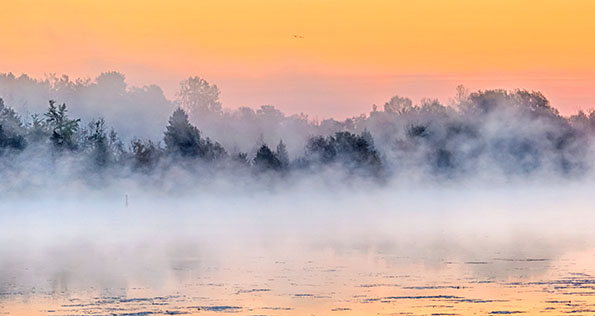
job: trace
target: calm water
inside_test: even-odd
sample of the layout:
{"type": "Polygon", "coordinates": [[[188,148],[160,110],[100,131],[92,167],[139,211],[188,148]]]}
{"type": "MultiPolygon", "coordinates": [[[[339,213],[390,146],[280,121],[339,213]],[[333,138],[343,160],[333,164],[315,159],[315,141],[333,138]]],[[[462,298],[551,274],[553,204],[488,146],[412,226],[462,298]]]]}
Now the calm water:
{"type": "MultiPolygon", "coordinates": [[[[0,315],[218,315],[230,313],[240,315],[493,315],[510,314],[593,315],[595,311],[595,239],[590,226],[590,204],[583,200],[571,209],[560,209],[550,201],[528,204],[518,199],[492,204],[508,208],[495,217],[492,207],[484,211],[477,209],[486,202],[481,199],[471,203],[452,202],[453,208],[443,207],[445,214],[432,211],[398,212],[386,208],[388,201],[376,200],[377,211],[366,211],[354,200],[351,208],[331,209],[328,204],[316,206],[329,209],[325,215],[268,208],[250,212],[238,211],[237,205],[222,207],[215,213],[203,204],[198,212],[195,205],[187,210],[143,216],[143,210],[123,210],[71,215],[35,211],[26,216],[3,216],[3,221],[12,223],[0,234],[0,315]],[[544,203],[552,206],[549,211],[542,208],[544,203]]],[[[301,203],[296,199],[295,208],[305,207],[301,203]]],[[[248,202],[241,207],[254,208],[248,202]]],[[[31,212],[18,205],[21,212],[31,212]]]]}
{"type": "MultiPolygon", "coordinates": [[[[111,274],[109,268],[101,272],[108,280],[92,284],[96,277],[85,273],[76,276],[80,280],[74,280],[65,272],[53,275],[34,286],[22,284],[18,277],[3,280],[0,312],[11,315],[163,315],[237,313],[243,315],[325,315],[333,314],[350,315],[451,315],[531,313],[587,315],[595,312],[595,249],[568,253],[558,258],[538,257],[510,257],[488,252],[475,255],[473,261],[463,261],[451,258],[433,259],[429,262],[417,262],[393,252],[378,253],[356,249],[341,251],[301,249],[299,254],[281,254],[274,256],[258,256],[248,253],[225,260],[215,262],[184,256],[172,257],[167,271],[155,271],[156,280],[136,280],[125,275],[111,274]],[[88,287],[79,287],[86,282],[88,287]]],[[[29,267],[22,266],[21,276],[37,272],[29,267]]],[[[150,269],[149,265],[140,263],[142,269],[150,269]]]]}

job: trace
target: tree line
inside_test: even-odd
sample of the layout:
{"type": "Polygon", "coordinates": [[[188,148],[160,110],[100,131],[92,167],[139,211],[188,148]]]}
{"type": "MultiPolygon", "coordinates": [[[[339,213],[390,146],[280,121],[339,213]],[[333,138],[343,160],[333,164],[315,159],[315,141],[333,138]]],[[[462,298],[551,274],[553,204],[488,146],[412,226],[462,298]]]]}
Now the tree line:
{"type": "MultiPolygon", "coordinates": [[[[30,160],[42,158],[59,164],[66,157],[78,157],[77,162],[95,171],[124,170],[148,174],[176,168],[197,172],[196,166],[201,166],[201,172],[223,170],[234,172],[287,176],[299,172],[317,173],[321,170],[336,170],[347,175],[380,179],[418,176],[450,179],[485,174],[524,177],[535,174],[546,174],[567,177],[586,176],[592,168],[595,128],[595,112],[589,111],[566,117],[562,116],[540,92],[521,90],[490,90],[471,92],[460,85],[447,106],[434,99],[423,99],[416,103],[407,97],[395,96],[382,106],[372,105],[372,111],[340,121],[331,118],[320,121],[311,120],[305,115],[287,116],[273,106],[266,105],[256,110],[244,107],[232,111],[221,107],[218,88],[200,77],[191,77],[182,82],[168,120],[164,119],[161,128],[151,124],[159,138],[123,138],[100,117],[85,124],[80,118],[71,118],[67,104],[50,101],[45,112],[25,119],[0,99],[0,172],[8,172],[19,158],[30,160]]],[[[105,96],[105,102],[120,102],[122,98],[131,100],[128,105],[145,101],[157,107],[154,99],[165,99],[157,87],[140,89],[127,87],[122,74],[106,72],[94,81],[72,82],[67,78],[53,79],[46,83],[24,80],[36,89],[47,86],[54,92],[79,95],[105,96]]],[[[121,127],[142,125],[146,118],[162,111],[143,110],[139,103],[135,113],[124,116],[114,112],[110,115],[118,119],[121,127]]],[[[21,79],[8,76],[1,79],[9,83],[21,79]]]]}
{"type": "Polygon", "coordinates": [[[133,139],[127,147],[120,139],[116,131],[107,128],[105,120],[100,118],[83,125],[79,118],[70,118],[66,104],[59,104],[50,99],[47,111],[41,115],[33,115],[30,123],[24,123],[18,114],[4,103],[0,97],[0,159],[13,159],[29,149],[45,148],[49,150],[38,152],[48,154],[55,160],[64,155],[80,155],[98,171],[110,168],[129,168],[136,171],[148,173],[169,164],[186,165],[194,163],[211,165],[215,168],[231,167],[248,169],[257,174],[266,173],[286,174],[294,170],[313,169],[331,165],[337,166],[350,172],[368,176],[381,176],[382,164],[380,156],[373,143],[372,136],[367,132],[356,134],[344,131],[326,137],[320,136],[313,137],[309,140],[302,157],[290,159],[286,146],[281,139],[274,149],[263,143],[257,145],[256,153],[251,157],[245,152],[229,152],[219,143],[203,135],[199,129],[191,123],[185,110],[178,108],[170,116],[161,141],[133,139]]]}

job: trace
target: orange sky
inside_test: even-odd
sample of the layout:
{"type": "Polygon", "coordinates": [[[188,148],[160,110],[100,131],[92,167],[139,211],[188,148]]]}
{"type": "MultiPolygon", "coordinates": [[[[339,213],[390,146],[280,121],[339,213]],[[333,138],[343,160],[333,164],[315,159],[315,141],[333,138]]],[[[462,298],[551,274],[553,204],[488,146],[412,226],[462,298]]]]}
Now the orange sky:
{"type": "Polygon", "coordinates": [[[74,76],[96,76],[100,71],[117,70],[126,74],[130,84],[137,85],[156,83],[163,87],[167,95],[171,96],[180,80],[190,75],[198,75],[220,86],[225,106],[273,104],[289,113],[304,112],[320,117],[353,115],[369,110],[372,103],[380,104],[396,94],[409,96],[416,100],[424,96],[437,97],[446,102],[457,84],[462,83],[473,89],[517,87],[542,90],[564,114],[595,105],[595,1],[517,1],[501,0],[335,1],[174,1],[109,1],[45,1],[4,1],[0,15],[0,72],[27,73],[37,77],[52,72],[74,76]]]}

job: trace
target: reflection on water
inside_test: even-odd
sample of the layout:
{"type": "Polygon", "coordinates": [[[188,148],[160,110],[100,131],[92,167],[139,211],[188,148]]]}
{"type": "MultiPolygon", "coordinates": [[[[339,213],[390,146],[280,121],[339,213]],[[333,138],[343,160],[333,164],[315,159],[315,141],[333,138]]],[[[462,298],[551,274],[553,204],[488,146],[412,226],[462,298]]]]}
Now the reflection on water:
{"type": "Polygon", "coordinates": [[[113,315],[126,316],[159,315],[453,315],[559,314],[588,315],[595,313],[595,242],[589,214],[592,196],[578,201],[573,193],[566,200],[557,195],[552,198],[564,205],[576,201],[573,211],[561,211],[554,202],[540,200],[534,208],[518,197],[508,204],[500,201],[499,212],[479,210],[486,200],[445,203],[437,198],[440,212],[423,210],[439,208],[429,203],[410,212],[388,209],[386,205],[398,205],[394,201],[375,198],[373,210],[352,200],[341,206],[320,204],[309,209],[300,198],[289,203],[293,208],[269,210],[254,206],[264,204],[261,199],[226,206],[218,204],[215,212],[202,205],[195,205],[187,212],[171,205],[164,207],[158,204],[152,212],[147,204],[137,210],[105,207],[100,210],[48,216],[22,207],[18,216],[1,214],[3,223],[10,223],[0,234],[0,315],[113,315]],[[549,211],[543,205],[554,205],[549,211]],[[242,214],[242,208],[251,210],[242,214]]]}
{"type": "Polygon", "coordinates": [[[427,258],[409,256],[412,252],[386,246],[369,249],[335,249],[312,244],[307,247],[261,251],[245,249],[225,258],[196,257],[192,252],[186,256],[178,251],[168,259],[169,264],[150,271],[152,265],[141,261],[136,265],[147,274],[146,280],[130,271],[119,270],[119,261],[131,258],[105,258],[85,252],[80,255],[91,256],[90,262],[82,260],[66,268],[76,272],[58,271],[44,276],[39,266],[20,265],[11,271],[12,278],[6,278],[6,270],[2,281],[0,313],[14,315],[164,315],[233,313],[243,315],[400,315],[537,314],[589,314],[595,312],[595,268],[592,264],[595,253],[595,248],[573,251],[554,257],[511,257],[493,249],[475,251],[471,257],[427,258]],[[92,264],[94,260],[103,260],[103,272],[85,271],[81,265],[92,264]],[[39,280],[29,274],[36,274],[47,279],[39,280]],[[102,273],[101,278],[90,273],[102,273]]]}

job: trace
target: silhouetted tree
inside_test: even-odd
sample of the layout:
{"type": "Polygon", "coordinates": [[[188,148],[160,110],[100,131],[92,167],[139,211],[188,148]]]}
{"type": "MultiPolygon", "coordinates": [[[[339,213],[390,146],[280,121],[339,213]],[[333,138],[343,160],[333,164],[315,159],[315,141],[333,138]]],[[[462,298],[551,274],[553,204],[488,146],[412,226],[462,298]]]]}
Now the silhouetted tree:
{"type": "Polygon", "coordinates": [[[160,151],[159,147],[155,145],[152,141],[144,141],[136,139],[131,142],[131,146],[133,158],[133,167],[136,169],[140,169],[145,171],[149,171],[153,169],[157,164],[160,156],[160,151]]]}
{"type": "Polygon", "coordinates": [[[25,138],[24,136],[25,130],[18,114],[11,108],[5,106],[2,98],[0,98],[0,155],[6,150],[21,150],[25,148],[26,144],[25,138]]]}
{"type": "Polygon", "coordinates": [[[367,143],[368,145],[373,147],[374,145],[374,140],[372,134],[367,130],[369,129],[364,129],[364,130],[360,135],[367,143]]]}
{"type": "Polygon", "coordinates": [[[50,140],[57,149],[70,149],[72,150],[77,148],[77,144],[75,135],[79,128],[80,119],[68,119],[66,104],[56,106],[54,100],[50,100],[49,105],[48,112],[45,114],[47,126],[51,132],[50,140]]]}
{"type": "Polygon", "coordinates": [[[282,170],[283,169],[287,169],[289,166],[290,160],[289,162],[289,157],[286,146],[281,139],[278,145],[277,144],[276,152],[276,156],[280,162],[282,170]]]}
{"type": "Polygon", "coordinates": [[[281,170],[281,162],[275,154],[270,149],[265,143],[258,150],[254,159],[254,164],[257,170],[260,171],[272,170],[277,171],[281,170]]]}
{"type": "Polygon", "coordinates": [[[201,150],[200,142],[201,142],[199,130],[188,121],[188,116],[184,110],[178,107],[173,113],[169,120],[169,124],[166,128],[166,131],[164,137],[164,142],[166,146],[166,150],[170,153],[177,154],[188,157],[196,157],[201,156],[204,154],[201,150]]]}
{"type": "Polygon", "coordinates": [[[46,126],[46,122],[37,114],[33,114],[31,117],[32,122],[29,126],[27,135],[27,139],[31,142],[37,143],[48,139],[51,134],[49,132],[46,126]]]}
{"type": "Polygon", "coordinates": [[[105,72],[100,74],[96,79],[96,84],[103,90],[101,91],[107,92],[118,95],[125,95],[126,91],[127,84],[125,82],[125,76],[121,73],[112,71],[110,72],[105,72]]]}
{"type": "Polygon", "coordinates": [[[178,154],[184,157],[196,158],[196,157],[211,161],[223,158],[227,155],[226,151],[219,143],[211,141],[210,138],[201,139],[199,130],[188,121],[188,116],[183,109],[179,108],[171,115],[164,137],[164,141],[166,145],[166,150],[171,154],[178,154]]]}
{"type": "Polygon", "coordinates": [[[546,97],[540,92],[531,91],[523,90],[514,90],[513,96],[515,103],[524,110],[529,112],[535,115],[542,116],[551,116],[555,117],[559,115],[558,111],[552,107],[546,97]]]}
{"type": "Polygon", "coordinates": [[[353,169],[363,168],[368,169],[375,174],[379,172],[382,167],[381,161],[378,153],[374,147],[374,145],[368,142],[365,137],[361,135],[357,135],[347,132],[337,132],[334,137],[336,150],[340,159],[342,160],[343,164],[350,166],[353,169]]]}
{"type": "MultiPolygon", "coordinates": [[[[164,148],[158,143],[136,139],[126,149],[114,130],[108,133],[103,119],[79,126],[81,120],[69,118],[66,104],[59,105],[52,100],[46,113],[32,116],[25,124],[18,114],[0,99],[0,154],[11,152],[17,154],[28,146],[36,150],[25,150],[23,155],[43,153],[47,143],[54,149],[70,149],[69,157],[84,158],[100,167],[124,166],[139,170],[150,170],[159,165],[165,168],[177,163],[180,167],[195,171],[192,166],[204,162],[222,162],[212,168],[238,167],[238,170],[281,171],[303,168],[318,172],[322,167],[348,171],[348,175],[383,176],[386,172],[416,168],[433,176],[453,177],[482,171],[485,165],[498,168],[505,174],[526,175],[548,169],[564,176],[582,174],[592,165],[590,156],[595,138],[595,111],[581,112],[569,118],[562,117],[541,93],[527,90],[488,90],[471,93],[460,85],[447,108],[434,99],[422,99],[416,106],[409,99],[396,96],[384,105],[384,112],[375,107],[371,113],[344,120],[326,119],[319,123],[302,115],[288,117],[273,106],[266,105],[254,110],[247,108],[222,113],[218,89],[197,76],[183,81],[176,100],[180,106],[171,114],[163,136],[164,148]],[[200,123],[202,129],[237,151],[257,150],[252,161],[245,152],[229,156],[222,145],[206,136],[190,122],[188,111],[206,115],[200,123]],[[305,145],[304,155],[290,161],[286,144],[282,139],[274,149],[264,145],[282,137],[290,146],[305,145]],[[158,164],[163,154],[168,155],[168,163],[158,164]]],[[[101,102],[120,108],[129,97],[142,104],[159,98],[160,109],[170,111],[172,103],[165,98],[158,87],[127,88],[123,75],[116,73],[104,73],[92,81],[72,81],[67,77],[50,76],[41,87],[61,97],[82,89],[101,95],[101,102]]],[[[132,112],[114,117],[130,124],[123,124],[124,134],[130,136],[146,123],[146,113],[156,113],[150,110],[138,117],[132,112]]],[[[18,81],[39,88],[41,83],[28,77],[0,74],[0,83],[18,81]]],[[[94,102],[76,109],[82,112],[101,108],[94,102]]],[[[0,166],[5,167],[10,160],[2,160],[0,166]]]]}
{"type": "Polygon", "coordinates": [[[469,106],[469,96],[470,94],[469,89],[462,85],[457,85],[455,95],[451,101],[451,105],[460,111],[463,112],[467,111],[469,106]]]}
{"type": "Polygon", "coordinates": [[[497,90],[492,90],[480,91],[470,94],[468,100],[469,104],[468,108],[474,112],[482,114],[489,113],[497,109],[507,110],[525,114],[530,114],[536,116],[540,116],[559,117],[558,111],[550,106],[548,100],[539,92],[523,90],[506,91],[502,89],[497,90]]]}
{"type": "Polygon", "coordinates": [[[219,100],[220,91],[216,85],[211,85],[205,80],[196,76],[194,77],[190,77],[180,83],[180,88],[176,95],[176,103],[191,115],[206,113],[220,113],[222,110],[221,104],[219,100]]]}
{"type": "Polygon", "coordinates": [[[349,132],[338,132],[333,136],[326,137],[319,136],[311,138],[308,142],[306,149],[306,154],[305,159],[311,163],[322,164],[339,163],[346,167],[351,171],[364,170],[378,176],[382,168],[382,165],[380,157],[373,144],[366,140],[372,135],[356,135],[349,132]]]}
{"type": "Polygon", "coordinates": [[[385,103],[384,107],[384,111],[389,113],[402,114],[412,109],[413,108],[412,103],[412,101],[408,98],[397,96],[393,96],[389,102],[385,103]]]}
{"type": "Polygon", "coordinates": [[[205,140],[201,140],[200,145],[202,154],[202,158],[208,161],[215,161],[223,159],[227,157],[227,153],[223,147],[217,142],[213,142],[208,136],[205,140]]]}
{"type": "Polygon", "coordinates": [[[96,165],[100,167],[104,167],[110,162],[111,158],[111,154],[109,146],[109,141],[105,129],[105,120],[101,118],[91,124],[93,129],[91,135],[87,137],[91,144],[92,148],[92,156],[96,165]]]}
{"type": "Polygon", "coordinates": [[[115,130],[111,129],[109,135],[109,145],[111,152],[112,158],[116,161],[120,161],[125,154],[126,152],[123,144],[115,130]]]}
{"type": "Polygon", "coordinates": [[[316,136],[309,139],[306,148],[306,156],[305,158],[309,161],[321,163],[327,163],[332,162],[335,158],[337,154],[336,149],[331,142],[334,142],[334,138],[330,137],[326,138],[322,136],[316,136]]]}

